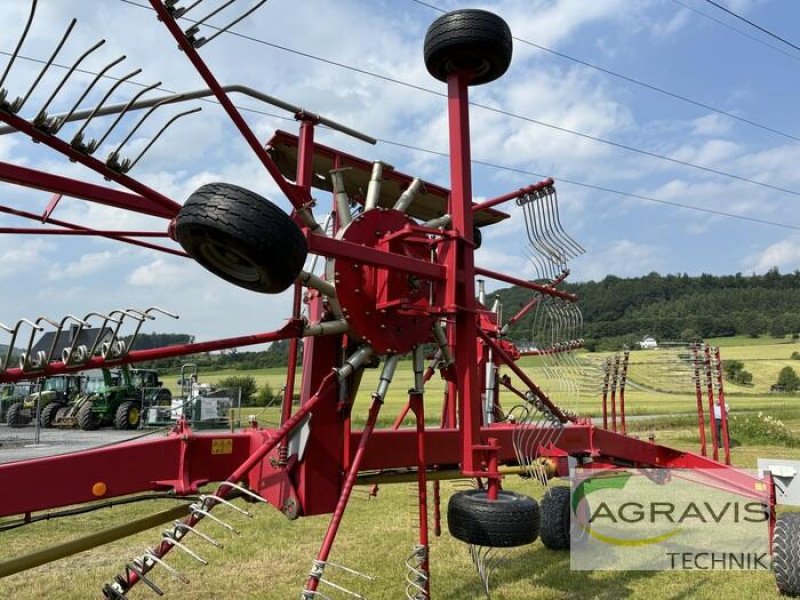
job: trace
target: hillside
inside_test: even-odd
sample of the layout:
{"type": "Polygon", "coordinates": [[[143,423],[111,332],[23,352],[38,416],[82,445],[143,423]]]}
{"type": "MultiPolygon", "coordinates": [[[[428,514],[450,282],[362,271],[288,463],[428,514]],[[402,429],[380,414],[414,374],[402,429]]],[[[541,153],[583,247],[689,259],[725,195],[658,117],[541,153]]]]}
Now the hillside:
{"type": "MultiPolygon", "coordinates": [[[[772,335],[779,337],[800,332],[800,271],[784,275],[774,269],[763,275],[745,276],[739,273],[729,276],[702,275],[694,278],[685,274],[671,275],[650,274],[646,276],[626,279],[610,276],[600,281],[564,285],[564,289],[577,294],[584,321],[584,337],[589,349],[613,349],[624,343],[632,344],[644,335],[652,335],[659,339],[676,340],[743,335],[749,336],[772,335]]],[[[531,292],[515,287],[498,291],[506,315],[512,315],[531,298],[531,292]]],[[[510,335],[517,340],[529,340],[535,315],[533,311],[511,328],[510,335]]]]}

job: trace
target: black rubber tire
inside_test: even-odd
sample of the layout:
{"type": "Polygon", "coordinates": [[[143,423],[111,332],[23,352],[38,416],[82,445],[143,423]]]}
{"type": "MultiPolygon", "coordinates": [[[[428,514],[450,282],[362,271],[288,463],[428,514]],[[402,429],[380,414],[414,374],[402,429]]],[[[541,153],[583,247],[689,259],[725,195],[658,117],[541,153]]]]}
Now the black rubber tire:
{"type": "Polygon", "coordinates": [[[571,520],[570,509],[570,489],[566,487],[550,487],[541,500],[541,529],[540,534],[541,540],[545,547],[554,550],[569,550],[571,538],[570,533],[571,520]]]}
{"type": "Polygon", "coordinates": [[[424,56],[426,68],[433,77],[445,83],[449,75],[458,70],[471,71],[475,74],[468,85],[478,85],[490,82],[502,76],[511,64],[513,45],[511,31],[504,20],[491,12],[475,9],[461,9],[444,14],[433,22],[427,31],[424,43],[424,56]]]}
{"type": "Polygon", "coordinates": [[[800,513],[785,513],[777,517],[773,538],[773,567],[777,588],[782,594],[792,597],[800,597],[800,513]]]}
{"type": "Polygon", "coordinates": [[[85,401],[78,410],[77,417],[77,422],[80,429],[86,431],[95,430],[99,428],[99,420],[92,410],[93,406],[93,402],[89,401],[85,401]]]}
{"type": "Polygon", "coordinates": [[[7,425],[12,428],[20,428],[26,426],[31,422],[30,418],[23,414],[24,406],[22,402],[18,402],[11,405],[7,411],[6,420],[7,425]]]}
{"type": "Polygon", "coordinates": [[[475,249],[479,249],[482,245],[482,231],[477,227],[473,227],[473,241],[475,249]]]}
{"type": "Polygon", "coordinates": [[[447,517],[450,534],[455,538],[466,543],[486,547],[514,547],[532,543],[538,537],[540,522],[539,505],[534,499],[517,493],[503,490],[499,492],[498,499],[494,501],[488,499],[487,492],[484,488],[454,493],[449,500],[447,517]]]}
{"type": "Polygon", "coordinates": [[[141,418],[141,410],[139,402],[132,400],[124,400],[118,407],[115,414],[114,425],[116,429],[123,430],[138,429],[141,418]]]}
{"type": "Polygon", "coordinates": [[[54,426],[54,422],[57,411],[63,406],[57,402],[50,402],[41,410],[40,417],[40,426],[43,428],[50,428],[54,426]]]}
{"type": "Polygon", "coordinates": [[[307,255],[307,245],[303,233],[287,214],[267,199],[236,185],[221,183],[203,185],[191,195],[178,213],[175,224],[175,236],[187,253],[205,268],[221,278],[242,288],[264,293],[279,293],[291,286],[301,271],[307,255]]]}

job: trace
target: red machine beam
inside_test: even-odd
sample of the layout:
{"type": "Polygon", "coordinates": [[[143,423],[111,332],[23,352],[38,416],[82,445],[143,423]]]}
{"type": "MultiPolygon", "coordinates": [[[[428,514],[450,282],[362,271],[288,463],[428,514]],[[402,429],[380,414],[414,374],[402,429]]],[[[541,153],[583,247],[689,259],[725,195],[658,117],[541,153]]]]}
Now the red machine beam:
{"type": "Polygon", "coordinates": [[[24,371],[18,368],[10,369],[0,374],[0,382],[12,382],[29,379],[36,377],[67,373],[108,366],[155,360],[198,353],[251,345],[261,344],[288,338],[302,336],[304,324],[302,320],[291,319],[282,329],[276,331],[215,340],[206,342],[173,345],[155,349],[132,351],[120,358],[108,359],[98,356],[93,357],[86,362],[76,365],[67,365],[60,361],[52,362],[44,369],[33,371],[24,371]]]}
{"type": "MultiPolygon", "coordinates": [[[[61,176],[3,162],[0,161],[0,180],[10,183],[34,189],[56,193],[105,205],[162,218],[171,219],[177,212],[178,204],[174,210],[167,209],[143,196],[109,188],[61,176]]],[[[36,217],[41,220],[41,216],[36,217]]]]}
{"type": "Polygon", "coordinates": [[[137,237],[152,237],[165,238],[169,236],[166,232],[140,231],[124,231],[81,229],[64,229],[42,228],[26,228],[0,227],[0,234],[44,235],[66,235],[112,237],[115,239],[128,236],[137,237]]]}
{"type": "Polygon", "coordinates": [[[497,280],[521,287],[539,292],[546,295],[558,297],[573,302],[577,302],[577,296],[574,294],[555,289],[547,285],[541,285],[533,282],[520,279],[483,268],[475,266],[474,271],[476,276],[481,275],[497,280]]]}
{"type": "MultiPolygon", "coordinates": [[[[0,478],[7,493],[0,495],[0,517],[149,491],[184,486],[178,493],[191,493],[195,484],[226,480],[234,471],[243,475],[242,465],[255,465],[253,453],[263,449],[266,438],[278,443],[274,430],[237,433],[218,433],[203,435],[176,433],[164,438],[128,443],[76,453],[0,465],[0,478]]],[[[634,468],[664,468],[701,470],[700,479],[732,492],[762,501],[766,500],[767,488],[761,480],[750,474],[701,456],[582,424],[565,426],[555,444],[556,449],[572,455],[634,468]]],[[[359,471],[414,468],[419,462],[417,430],[411,428],[398,430],[383,429],[373,432],[359,471]]],[[[436,429],[425,432],[425,461],[428,467],[458,465],[460,460],[460,432],[456,429],[436,429]]],[[[512,441],[515,425],[500,424],[481,428],[482,436],[497,438],[499,445],[497,456],[500,463],[514,464],[517,460],[512,441]]],[[[349,446],[352,460],[361,440],[362,431],[351,432],[349,446]]]]}
{"type": "Polygon", "coordinates": [[[311,233],[308,237],[308,247],[310,252],[324,256],[359,260],[363,263],[379,267],[384,267],[417,275],[426,278],[444,280],[445,276],[445,268],[441,265],[398,254],[393,254],[349,242],[311,233]]]}
{"type": "Polygon", "coordinates": [[[525,187],[515,191],[478,204],[474,204],[472,208],[473,212],[475,212],[496,206],[500,204],[520,197],[531,192],[543,189],[543,188],[551,186],[554,184],[554,180],[548,177],[542,181],[525,187]]]}

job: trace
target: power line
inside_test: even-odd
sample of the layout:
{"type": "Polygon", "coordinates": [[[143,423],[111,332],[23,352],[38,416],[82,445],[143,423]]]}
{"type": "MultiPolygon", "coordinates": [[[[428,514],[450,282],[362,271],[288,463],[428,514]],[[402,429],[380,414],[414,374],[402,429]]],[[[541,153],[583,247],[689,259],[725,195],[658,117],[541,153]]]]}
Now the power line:
{"type": "Polygon", "coordinates": [[[764,33],[796,50],[800,51],[800,46],[799,46],[776,34],[759,25],[737,13],[718,3],[713,0],[704,0],[709,4],[710,4],[732,16],[746,23],[764,33]]]}
{"type": "Polygon", "coordinates": [[[681,0],[671,0],[676,4],[706,19],[716,23],[741,35],[747,38],[782,54],[796,61],[800,61],[800,56],[794,53],[789,52],[779,47],[769,43],[762,39],[750,34],[708,14],[682,2],[681,0]]]}
{"type": "MultiPolygon", "coordinates": [[[[587,183],[555,175],[551,175],[556,181],[580,187],[614,194],[683,209],[696,211],[719,216],[747,221],[760,224],[780,227],[793,230],[800,230],[800,226],[757,218],[691,205],[665,200],[630,192],[623,191],[596,184],[587,183]]],[[[471,162],[474,164],[531,176],[542,179],[545,175],[518,168],[473,158],[471,162]]],[[[448,153],[428,149],[408,144],[377,138],[379,142],[423,153],[449,158],[448,153]]]]}
{"type": "MultiPolygon", "coordinates": [[[[710,167],[675,158],[578,131],[473,101],[470,101],[470,105],[484,110],[586,139],[599,143],[634,153],[694,169],[800,197],[800,192],[780,186],[738,175],[710,167]]],[[[227,34],[256,43],[348,70],[440,97],[446,97],[446,94],[408,82],[370,71],[269,42],[265,40],[230,30],[226,30],[227,34]]],[[[127,4],[152,11],[152,7],[130,0],[119,0],[127,4]]],[[[188,22],[195,23],[192,19],[184,19],[188,22]]],[[[210,29],[220,29],[210,25],[210,29]]],[[[432,6],[422,3],[426,6],[432,6]]]]}
{"type": "MultiPolygon", "coordinates": [[[[773,226],[794,230],[800,230],[800,226],[750,217],[707,208],[684,204],[620,190],[597,184],[589,183],[563,177],[557,176],[558,181],[571,185],[673,207],[688,210],[747,221],[754,223],[773,226]]],[[[543,179],[546,175],[515,167],[473,158],[472,164],[525,175],[543,179]]],[[[392,140],[377,138],[380,143],[430,155],[449,158],[449,153],[442,152],[392,140]]],[[[244,111],[288,121],[294,121],[293,118],[247,107],[243,107],[236,105],[237,109],[244,111]]],[[[17,59],[43,64],[47,61],[19,54],[17,59]]],[[[124,83],[145,88],[146,84],[130,79],[124,83]]],[[[98,76],[97,72],[75,69],[85,75],[98,76]]],[[[104,73],[101,78],[115,81],[119,80],[115,77],[104,73]]],[[[67,65],[53,63],[52,66],[61,69],[69,69],[67,65]]],[[[154,88],[167,93],[177,93],[167,88],[154,88]]],[[[0,55],[11,56],[10,52],[0,51],[0,55]]],[[[214,99],[204,99],[205,101],[218,104],[214,99]]]]}
{"type": "MultiPolygon", "coordinates": [[[[529,40],[514,36],[513,39],[519,42],[548,53],[638,86],[719,114],[729,118],[784,137],[796,141],[800,141],[800,137],[788,133],[720,109],[706,103],[698,101],[627,75],[622,74],[542,45],[537,44],[529,40]]],[[[420,5],[442,13],[447,11],[421,0],[410,0],[420,5]]]]}

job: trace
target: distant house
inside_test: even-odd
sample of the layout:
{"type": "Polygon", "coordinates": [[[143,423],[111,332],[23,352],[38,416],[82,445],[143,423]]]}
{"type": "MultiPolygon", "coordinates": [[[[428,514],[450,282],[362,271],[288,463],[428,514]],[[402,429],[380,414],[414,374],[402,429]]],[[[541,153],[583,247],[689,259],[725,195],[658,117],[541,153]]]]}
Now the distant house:
{"type": "Polygon", "coordinates": [[[658,345],[656,339],[651,336],[645,336],[639,343],[640,348],[644,350],[657,349],[658,345]]]}

